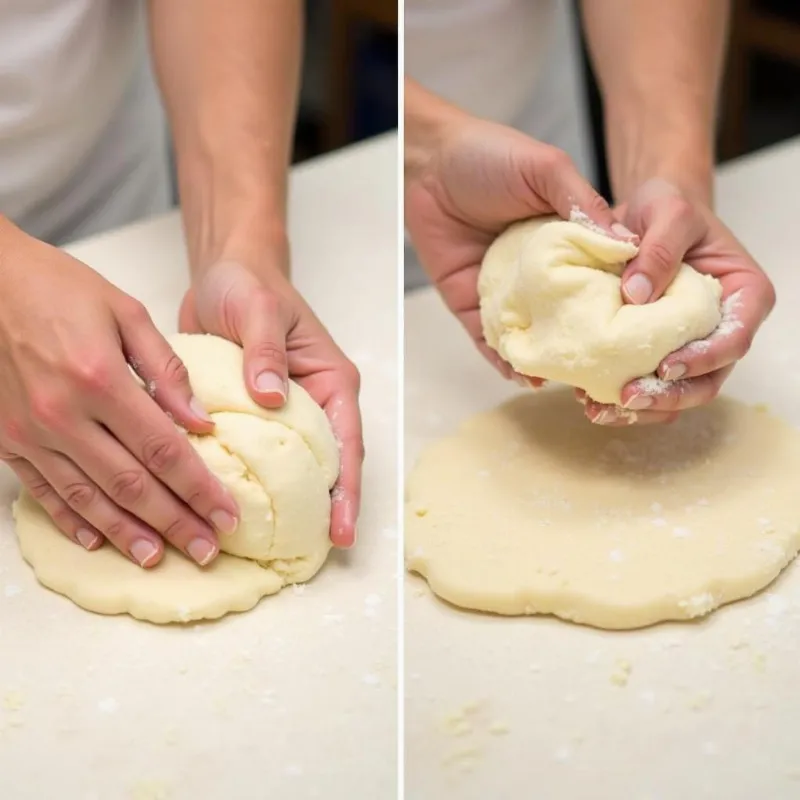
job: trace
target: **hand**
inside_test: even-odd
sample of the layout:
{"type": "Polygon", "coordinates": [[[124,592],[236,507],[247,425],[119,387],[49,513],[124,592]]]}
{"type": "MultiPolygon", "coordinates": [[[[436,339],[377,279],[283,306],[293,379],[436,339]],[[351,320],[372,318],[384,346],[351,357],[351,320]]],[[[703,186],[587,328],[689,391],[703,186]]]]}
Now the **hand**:
{"type": "Polygon", "coordinates": [[[495,237],[513,222],[525,218],[556,213],[566,220],[578,210],[611,235],[628,240],[633,236],[613,215],[607,204],[578,173],[576,168],[565,153],[504,126],[458,114],[453,123],[444,127],[434,146],[422,161],[424,165],[407,179],[405,201],[405,222],[421,262],[452,312],[457,316],[481,352],[505,377],[536,385],[541,381],[520,376],[484,341],[480,317],[477,281],[483,256],[495,237]]]}
{"type": "Polygon", "coordinates": [[[97,549],[106,539],[138,565],[149,568],[162,558],[165,539],[200,564],[207,564],[219,551],[213,528],[228,532],[234,530],[239,509],[165,413],[194,433],[208,432],[214,425],[193,397],[185,369],[154,325],[142,305],[110,284],[90,268],[61,251],[28,237],[5,221],[0,221],[0,278],[3,284],[0,308],[0,454],[65,535],[89,550],[97,549]],[[145,392],[128,367],[129,363],[148,388],[145,392]]]}
{"type": "Polygon", "coordinates": [[[340,475],[332,493],[331,540],[337,547],[351,547],[355,541],[355,529],[360,503],[361,469],[364,451],[358,398],[360,379],[357,369],[344,355],[306,303],[277,266],[269,266],[256,273],[235,262],[219,262],[196,279],[183,302],[180,313],[180,327],[182,331],[213,333],[240,344],[244,350],[246,384],[253,399],[264,407],[277,408],[285,402],[289,375],[303,386],[327,414],[341,449],[340,475]]]}
{"type": "Polygon", "coordinates": [[[775,292],[770,280],[735,237],[708,208],[683,196],[677,188],[660,180],[645,183],[628,204],[617,210],[618,218],[641,238],[639,253],[628,265],[623,275],[623,297],[629,302],[640,304],[657,300],[673,280],[682,262],[686,262],[700,272],[715,276],[722,284],[723,319],[717,329],[705,341],[692,343],[665,357],[656,373],[663,380],[654,387],[652,382],[632,381],[622,391],[623,409],[585,401],[583,393],[578,396],[585,404],[587,417],[595,423],[611,425],[673,421],[682,410],[707,403],[714,399],[738,360],[746,354],[758,329],[775,305],[775,292]]]}

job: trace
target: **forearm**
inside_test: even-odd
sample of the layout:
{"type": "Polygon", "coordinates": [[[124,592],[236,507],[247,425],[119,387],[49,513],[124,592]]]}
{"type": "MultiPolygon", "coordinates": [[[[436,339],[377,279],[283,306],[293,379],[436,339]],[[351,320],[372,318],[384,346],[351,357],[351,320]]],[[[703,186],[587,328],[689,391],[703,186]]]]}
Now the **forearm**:
{"type": "Polygon", "coordinates": [[[233,259],[247,264],[262,258],[265,249],[286,252],[286,208],[287,178],[297,106],[301,55],[302,5],[299,0],[239,0],[232,4],[211,0],[149,0],[150,27],[155,66],[169,118],[176,154],[179,188],[191,268],[196,275],[220,259],[233,259]]]}
{"type": "Polygon", "coordinates": [[[654,177],[666,179],[704,202],[711,202],[714,158],[714,142],[718,89],[723,67],[729,5],[729,0],[670,0],[666,2],[643,2],[639,0],[583,0],[583,17],[590,51],[604,102],[606,140],[612,187],[617,201],[623,201],[643,182],[654,177]]]}
{"type": "Polygon", "coordinates": [[[406,77],[404,81],[404,165],[406,181],[412,180],[424,171],[425,167],[447,129],[465,117],[466,113],[430,92],[415,81],[406,77]]]}

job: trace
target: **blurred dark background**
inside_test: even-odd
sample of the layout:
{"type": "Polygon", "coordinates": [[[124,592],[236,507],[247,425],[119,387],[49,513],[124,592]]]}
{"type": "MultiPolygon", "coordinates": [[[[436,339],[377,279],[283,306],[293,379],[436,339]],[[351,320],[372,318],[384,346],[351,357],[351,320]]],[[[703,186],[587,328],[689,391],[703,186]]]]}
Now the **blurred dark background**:
{"type": "Polygon", "coordinates": [[[398,38],[397,33],[398,15],[397,0],[306,0],[306,35],[303,83],[295,144],[294,161],[300,161],[397,127],[398,38]]]}
{"type": "MultiPolygon", "coordinates": [[[[719,161],[722,162],[754,151],[800,134],[800,2],[796,0],[734,0],[726,72],[721,95],[721,110],[718,135],[719,161]]],[[[602,115],[597,88],[584,51],[584,64],[589,91],[591,118],[600,179],[598,189],[609,198],[610,194],[603,154],[602,115]]]]}

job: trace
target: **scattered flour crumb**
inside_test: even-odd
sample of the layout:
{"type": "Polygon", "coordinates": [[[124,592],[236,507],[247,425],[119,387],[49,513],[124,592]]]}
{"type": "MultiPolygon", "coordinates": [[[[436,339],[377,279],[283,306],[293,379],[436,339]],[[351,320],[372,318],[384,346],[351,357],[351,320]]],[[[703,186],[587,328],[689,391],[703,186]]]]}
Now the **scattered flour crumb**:
{"type": "Polygon", "coordinates": [[[623,687],[627,685],[632,671],[632,664],[628,661],[624,659],[621,659],[616,662],[615,668],[610,677],[610,682],[616,686],[623,687]]]}

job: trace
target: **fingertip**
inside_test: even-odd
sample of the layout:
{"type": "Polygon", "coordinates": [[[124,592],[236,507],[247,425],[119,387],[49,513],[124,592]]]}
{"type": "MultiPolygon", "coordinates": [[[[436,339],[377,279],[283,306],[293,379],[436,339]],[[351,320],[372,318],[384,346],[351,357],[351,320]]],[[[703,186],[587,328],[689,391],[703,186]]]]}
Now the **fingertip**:
{"type": "Polygon", "coordinates": [[[98,532],[83,526],[77,530],[75,534],[78,544],[88,551],[94,551],[98,549],[103,545],[104,537],[98,532]]]}
{"type": "Polygon", "coordinates": [[[654,299],[654,287],[649,277],[643,273],[636,272],[623,278],[622,293],[624,300],[629,303],[635,305],[642,305],[647,303],[654,299]]]}
{"type": "Polygon", "coordinates": [[[288,388],[287,381],[281,376],[272,370],[262,370],[254,375],[251,380],[251,392],[256,402],[267,408],[274,409],[281,408],[286,402],[288,395],[288,388]]]}

